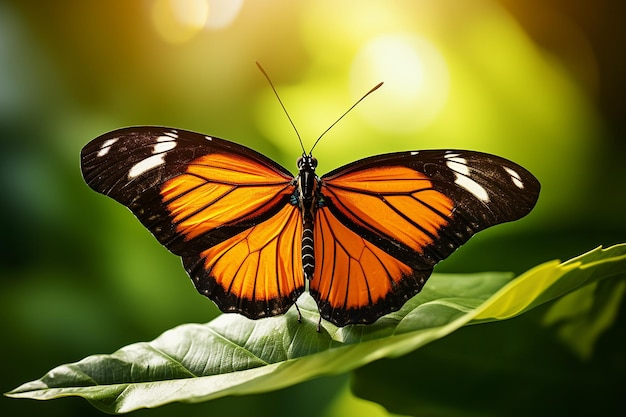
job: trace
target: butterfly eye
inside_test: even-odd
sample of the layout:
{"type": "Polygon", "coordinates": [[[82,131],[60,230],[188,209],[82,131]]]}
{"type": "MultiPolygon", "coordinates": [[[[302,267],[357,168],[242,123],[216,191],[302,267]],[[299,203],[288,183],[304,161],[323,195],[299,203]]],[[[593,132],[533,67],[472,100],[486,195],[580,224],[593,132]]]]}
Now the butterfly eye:
{"type": "Polygon", "coordinates": [[[299,170],[302,170],[305,166],[314,169],[317,167],[317,160],[315,157],[308,155],[303,155],[302,157],[298,158],[297,162],[297,166],[299,170]]]}

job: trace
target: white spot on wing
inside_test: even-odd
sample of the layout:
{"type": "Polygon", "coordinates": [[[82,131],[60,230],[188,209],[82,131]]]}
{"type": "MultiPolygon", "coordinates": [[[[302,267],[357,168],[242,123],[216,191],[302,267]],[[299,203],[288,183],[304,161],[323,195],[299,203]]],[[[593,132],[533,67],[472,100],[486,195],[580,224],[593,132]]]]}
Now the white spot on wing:
{"type": "Polygon", "coordinates": [[[212,137],[206,136],[205,135],[205,139],[209,141],[211,141],[214,139],[212,137]]]}
{"type": "Polygon", "coordinates": [[[177,142],[168,136],[161,136],[157,138],[157,142],[154,146],[152,153],[155,154],[166,152],[173,149],[177,146],[177,142]]]}
{"type": "Polygon", "coordinates": [[[471,178],[469,167],[467,163],[467,159],[463,158],[457,153],[450,153],[445,155],[446,160],[446,166],[455,173],[455,183],[468,191],[477,198],[482,201],[487,202],[490,200],[489,195],[485,188],[471,178]]]}
{"type": "Polygon", "coordinates": [[[455,183],[468,191],[481,201],[487,202],[490,200],[489,196],[485,188],[469,177],[462,175],[457,174],[456,176],[455,183]]]}
{"type": "Polygon", "coordinates": [[[164,134],[172,138],[178,139],[178,134],[176,130],[172,130],[172,131],[165,132],[164,134]]]}
{"type": "Polygon", "coordinates": [[[448,155],[445,157],[449,160],[445,163],[450,169],[457,173],[465,176],[469,176],[469,168],[467,164],[467,160],[464,158],[458,157],[458,155],[454,156],[452,155],[448,155]]]}
{"type": "Polygon", "coordinates": [[[97,154],[97,157],[101,157],[106,155],[109,152],[112,145],[120,139],[118,138],[115,138],[107,140],[101,145],[100,149],[97,154]]]}
{"type": "Polygon", "coordinates": [[[419,151],[414,151],[409,154],[412,156],[414,156],[419,154],[419,151]]]}
{"type": "Polygon", "coordinates": [[[157,167],[165,163],[164,158],[164,154],[156,154],[144,159],[132,166],[128,173],[128,178],[131,179],[143,174],[148,171],[157,167]]]}
{"type": "Polygon", "coordinates": [[[506,167],[504,167],[505,171],[510,175],[511,175],[511,179],[514,185],[523,190],[524,186],[524,185],[519,174],[517,172],[510,168],[506,167]]]}

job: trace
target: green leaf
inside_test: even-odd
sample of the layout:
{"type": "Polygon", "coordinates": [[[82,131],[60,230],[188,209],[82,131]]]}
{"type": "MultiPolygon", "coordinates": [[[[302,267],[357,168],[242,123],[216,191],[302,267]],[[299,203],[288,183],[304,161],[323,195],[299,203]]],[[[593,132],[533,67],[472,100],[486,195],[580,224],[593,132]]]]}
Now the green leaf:
{"type": "Polygon", "coordinates": [[[625,337],[626,309],[617,315],[626,289],[626,274],[594,282],[564,296],[552,303],[547,303],[512,320],[500,321],[474,326],[467,326],[401,358],[381,360],[355,370],[352,376],[352,390],[356,396],[378,403],[391,412],[403,415],[427,415],[432,417],[471,416],[547,417],[560,416],[624,416],[623,390],[626,385],[625,337]]]}
{"type": "MultiPolygon", "coordinates": [[[[402,356],[449,334],[466,325],[501,320],[515,316],[579,288],[626,272],[626,244],[604,249],[600,248],[564,263],[554,261],[541,265],[514,279],[510,274],[488,273],[465,275],[434,275],[421,293],[409,301],[400,311],[387,315],[371,325],[357,325],[338,328],[324,321],[320,333],[316,331],[318,317],[315,303],[305,294],[298,303],[303,316],[300,324],[293,309],[283,316],[253,321],[238,315],[223,315],[207,324],[186,324],[165,332],[152,342],[129,345],[110,355],[93,355],[76,363],[59,366],[38,380],[26,383],[5,395],[12,397],[46,400],[68,396],[84,397],[103,411],[122,414],[140,408],[150,408],[176,401],[201,402],[225,396],[265,392],[282,388],[322,375],[338,374],[353,370],[379,359],[402,356]]],[[[595,333],[606,327],[605,317],[595,333]]]]}

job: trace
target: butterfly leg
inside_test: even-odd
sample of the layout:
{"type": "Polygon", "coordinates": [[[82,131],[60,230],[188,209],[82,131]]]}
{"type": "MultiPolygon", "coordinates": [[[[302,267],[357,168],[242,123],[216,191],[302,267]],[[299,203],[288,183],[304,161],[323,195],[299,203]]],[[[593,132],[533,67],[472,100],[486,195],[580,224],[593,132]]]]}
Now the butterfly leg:
{"type": "Polygon", "coordinates": [[[297,311],[298,315],[298,319],[297,319],[300,324],[302,320],[302,316],[298,306],[297,303],[294,303],[294,305],[297,311]]]}

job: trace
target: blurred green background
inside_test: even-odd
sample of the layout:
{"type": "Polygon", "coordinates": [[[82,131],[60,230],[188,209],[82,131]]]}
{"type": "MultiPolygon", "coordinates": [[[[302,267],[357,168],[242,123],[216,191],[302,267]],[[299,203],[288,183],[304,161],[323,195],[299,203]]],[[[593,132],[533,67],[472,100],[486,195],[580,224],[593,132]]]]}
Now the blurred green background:
{"type": "MultiPolygon", "coordinates": [[[[0,168],[2,250],[1,275],[2,358],[1,389],[5,392],[57,366],[96,353],[108,353],[132,342],[149,340],[176,324],[207,321],[219,313],[210,301],[197,294],[176,257],[162,248],[126,209],[88,189],[79,172],[79,152],[83,145],[102,133],[122,126],[150,124],[173,126],[227,138],[260,151],[295,171],[295,160],[301,151],[295,135],[254,61],[264,64],[308,146],[352,103],[380,80],[386,84],[329,132],[315,149],[321,174],[350,161],[377,153],[426,148],[466,148],[498,154],[520,163],[539,177],[543,188],[537,208],[525,219],[483,232],[437,268],[438,272],[498,270],[521,272],[542,261],[571,257],[597,246],[622,242],[626,239],[625,109],[626,3],[620,0],[456,0],[385,1],[279,0],[205,0],[83,1],[32,2],[4,0],[0,4],[0,168]]],[[[349,410],[360,415],[385,415],[381,407],[350,397],[347,375],[320,379],[268,395],[224,399],[201,405],[173,405],[136,415],[265,415],[338,416],[349,410]]],[[[2,415],[99,415],[86,401],[74,398],[44,403],[1,398],[2,415]]]]}

